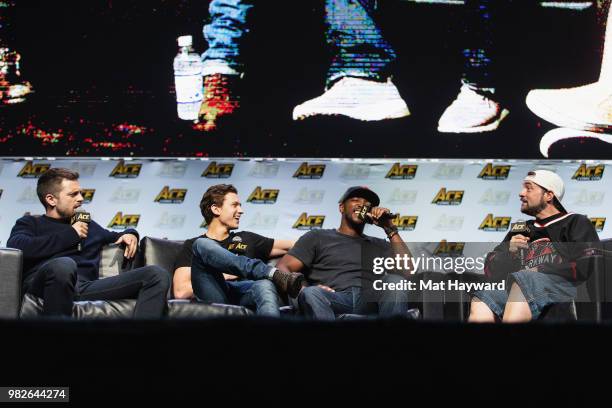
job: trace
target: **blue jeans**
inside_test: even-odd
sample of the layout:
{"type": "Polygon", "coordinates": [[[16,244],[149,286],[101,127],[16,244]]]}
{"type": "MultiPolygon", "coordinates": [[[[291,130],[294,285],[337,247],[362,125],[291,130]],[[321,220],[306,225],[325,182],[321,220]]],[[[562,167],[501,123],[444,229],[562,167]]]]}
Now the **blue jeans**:
{"type": "MultiPolygon", "coordinates": [[[[298,297],[298,302],[301,309],[306,317],[318,320],[334,320],[337,315],[350,313],[371,315],[377,313],[381,316],[386,317],[397,315],[405,315],[408,309],[408,296],[406,292],[400,291],[383,291],[377,302],[368,302],[363,299],[361,287],[352,287],[341,291],[331,292],[316,286],[310,286],[302,289],[298,297]]],[[[382,280],[387,283],[398,282],[403,278],[397,275],[385,275],[382,280]]]]}
{"type": "Polygon", "coordinates": [[[244,63],[241,53],[241,47],[250,30],[250,16],[255,0],[213,0],[209,6],[211,21],[203,27],[203,33],[209,47],[202,55],[204,74],[209,70],[213,73],[221,73],[225,74],[238,73],[244,71],[244,63]]]}
{"type": "Polygon", "coordinates": [[[345,76],[351,76],[383,80],[389,75],[390,64],[396,60],[396,53],[388,42],[384,39],[381,31],[374,19],[374,13],[377,7],[377,0],[325,0],[325,16],[327,29],[326,36],[329,45],[333,48],[334,54],[327,76],[327,85],[345,76]]]}
{"type": "Polygon", "coordinates": [[[279,298],[275,287],[268,277],[273,268],[260,260],[234,254],[222,247],[216,242],[207,238],[200,238],[194,242],[191,275],[192,285],[195,297],[200,301],[208,303],[215,303],[234,304],[254,308],[258,315],[279,316],[279,298]],[[224,281],[223,272],[239,276],[242,280],[237,281],[224,281]]]}
{"type": "Polygon", "coordinates": [[[533,320],[538,319],[545,308],[555,303],[567,303],[573,301],[577,295],[577,290],[575,285],[571,282],[560,276],[556,275],[530,271],[518,271],[510,274],[509,285],[507,288],[508,292],[503,290],[491,290],[475,291],[470,294],[482,301],[500,318],[503,318],[503,314],[505,306],[509,299],[509,291],[512,283],[516,282],[524,296],[529,306],[533,320]]]}
{"type": "Polygon", "coordinates": [[[493,74],[493,60],[492,53],[495,48],[493,28],[495,15],[498,13],[499,4],[500,0],[467,0],[466,5],[466,15],[463,21],[463,31],[462,35],[465,46],[462,51],[464,60],[463,82],[468,84],[472,87],[481,88],[495,88],[495,80],[493,74]]]}

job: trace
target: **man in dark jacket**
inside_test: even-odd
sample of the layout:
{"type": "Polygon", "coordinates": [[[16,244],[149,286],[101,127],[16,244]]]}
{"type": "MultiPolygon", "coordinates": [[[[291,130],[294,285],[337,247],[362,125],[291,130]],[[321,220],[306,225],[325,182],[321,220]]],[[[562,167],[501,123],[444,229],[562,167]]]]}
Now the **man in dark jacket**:
{"type": "Polygon", "coordinates": [[[23,291],[44,299],[44,315],[72,316],[73,300],[111,300],[131,298],[137,299],[134,318],[160,318],[164,313],[170,278],[167,272],[156,266],[143,267],[100,280],[98,268],[102,246],[112,243],[125,244],[125,257],[130,258],[135,255],[138,242],[138,233],[131,228],[120,234],[106,230],[95,222],[71,221],[83,200],[77,172],[61,168],[51,168],[38,179],[37,194],[45,209],[45,215],[39,216],[27,215],[17,220],[6,245],[22,250],[24,259],[23,291]]]}
{"type": "Polygon", "coordinates": [[[577,296],[576,283],[585,279],[585,271],[578,267],[577,260],[588,255],[588,251],[599,241],[595,228],[586,216],[567,212],[560,202],[564,194],[564,183],[558,175],[548,170],[537,170],[529,172],[523,181],[523,187],[520,193],[521,212],[536,218],[517,227],[518,222],[493,252],[489,253],[485,265],[485,273],[491,279],[497,281],[507,280],[506,290],[485,290],[473,292],[469,320],[471,322],[492,322],[501,319],[505,322],[525,322],[538,318],[544,309],[554,303],[570,302],[577,296]]]}

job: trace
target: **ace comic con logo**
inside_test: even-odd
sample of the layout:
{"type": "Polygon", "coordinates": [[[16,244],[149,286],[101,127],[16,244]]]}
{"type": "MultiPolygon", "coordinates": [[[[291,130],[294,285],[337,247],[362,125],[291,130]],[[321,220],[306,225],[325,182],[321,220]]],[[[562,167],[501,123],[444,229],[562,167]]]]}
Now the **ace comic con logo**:
{"type": "Polygon", "coordinates": [[[154,200],[154,202],[165,204],[179,204],[184,202],[187,193],[187,189],[172,189],[168,186],[164,186],[158,194],[154,200]]]}
{"type": "Polygon", "coordinates": [[[586,164],[582,164],[576,171],[572,177],[573,180],[582,181],[598,181],[602,179],[605,168],[605,166],[603,165],[587,166],[586,164]]]}
{"type": "Polygon", "coordinates": [[[398,162],[393,164],[390,170],[386,174],[385,178],[392,180],[410,180],[415,178],[418,167],[418,165],[403,165],[398,162]]]}
{"type": "Polygon", "coordinates": [[[439,205],[460,205],[462,201],[464,194],[464,190],[448,190],[444,187],[442,187],[435,196],[433,200],[432,199],[432,204],[439,205]]]}
{"type": "Polygon", "coordinates": [[[496,217],[490,213],[485,216],[478,229],[484,231],[488,231],[497,232],[506,231],[509,227],[511,221],[511,217],[504,216],[496,217]]]}
{"type": "Polygon", "coordinates": [[[124,161],[120,161],[110,173],[109,177],[118,178],[134,178],[138,177],[142,168],[142,164],[136,163],[130,163],[126,164],[124,161]]]}
{"type": "Polygon", "coordinates": [[[303,162],[298,168],[293,175],[293,178],[302,179],[322,179],[326,166],[323,164],[319,164],[309,165],[308,162],[303,162]]]}
{"type": "Polygon", "coordinates": [[[124,230],[128,228],[133,228],[137,227],[140,218],[140,214],[124,214],[120,211],[116,213],[116,214],[108,224],[108,228],[119,230],[124,230]]]}
{"type": "Polygon", "coordinates": [[[511,167],[510,165],[494,165],[491,163],[487,163],[477,177],[483,180],[507,180],[511,167]]]}
{"type": "Polygon", "coordinates": [[[300,230],[305,230],[322,229],[325,218],[325,215],[309,215],[305,212],[298,217],[292,228],[300,230]]]}
{"type": "Polygon", "coordinates": [[[32,161],[28,161],[20,171],[17,176],[23,178],[38,178],[52,166],[48,163],[33,163],[32,161]]]}
{"type": "Polygon", "coordinates": [[[279,193],[280,189],[262,189],[261,186],[257,186],[254,190],[249,196],[247,200],[248,203],[257,204],[272,204],[276,203],[279,193]]]}
{"type": "Polygon", "coordinates": [[[234,163],[219,163],[218,165],[216,161],[212,161],[203,172],[201,176],[207,178],[230,178],[232,174],[234,167],[234,163]]]}

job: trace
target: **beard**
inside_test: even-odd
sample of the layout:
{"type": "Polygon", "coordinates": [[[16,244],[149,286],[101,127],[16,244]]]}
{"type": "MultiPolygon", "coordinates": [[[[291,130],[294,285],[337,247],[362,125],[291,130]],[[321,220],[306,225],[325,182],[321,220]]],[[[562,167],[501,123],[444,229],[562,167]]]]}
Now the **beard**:
{"type": "Polygon", "coordinates": [[[529,215],[534,217],[546,208],[547,204],[543,197],[539,203],[532,206],[528,206],[527,208],[521,210],[522,213],[529,215]]]}

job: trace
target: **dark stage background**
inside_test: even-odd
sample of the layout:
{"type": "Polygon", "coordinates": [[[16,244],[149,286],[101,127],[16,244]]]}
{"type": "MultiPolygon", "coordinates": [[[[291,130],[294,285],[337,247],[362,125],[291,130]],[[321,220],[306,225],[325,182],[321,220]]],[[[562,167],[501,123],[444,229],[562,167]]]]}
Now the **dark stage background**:
{"type": "MultiPolygon", "coordinates": [[[[367,123],[341,118],[312,119],[294,123],[291,118],[292,107],[321,93],[329,57],[325,45],[322,2],[310,0],[262,1],[257,5],[251,41],[246,51],[248,71],[244,81],[242,114],[227,122],[217,132],[205,133],[177,118],[173,81],[172,60],[177,51],[176,36],[192,33],[198,53],[206,49],[201,29],[208,16],[208,1],[113,0],[17,0],[14,7],[2,10],[10,24],[8,42],[23,55],[23,76],[33,84],[36,92],[27,103],[0,108],[0,156],[192,156],[311,157],[540,158],[538,143],[543,134],[554,127],[529,112],[523,100],[530,89],[579,85],[597,80],[600,61],[601,31],[595,6],[582,11],[541,7],[537,1],[509,1],[496,26],[499,92],[512,113],[496,132],[478,135],[449,135],[436,132],[437,119],[456,95],[460,86],[463,6],[427,4],[396,0],[381,1],[380,23],[399,56],[394,79],[413,115],[405,119],[367,123]]],[[[554,146],[551,157],[610,158],[610,144],[575,140],[554,146]]]]}

